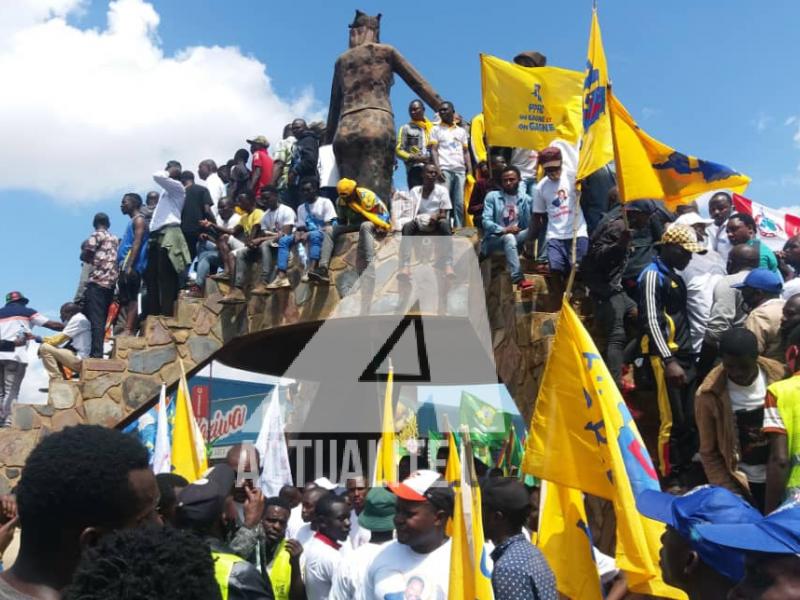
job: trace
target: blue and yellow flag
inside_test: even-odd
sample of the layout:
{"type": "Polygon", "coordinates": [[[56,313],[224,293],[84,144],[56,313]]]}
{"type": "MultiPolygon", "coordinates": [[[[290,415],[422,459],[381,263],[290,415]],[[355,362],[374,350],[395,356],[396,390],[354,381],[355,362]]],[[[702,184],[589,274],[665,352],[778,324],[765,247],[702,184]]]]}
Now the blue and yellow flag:
{"type": "Polygon", "coordinates": [[[487,142],[490,146],[503,146],[541,150],[557,139],[562,139],[570,143],[576,144],[581,134],[581,113],[583,73],[554,67],[528,68],[487,55],[481,55],[483,113],[487,142]]]}
{"type": "Polygon", "coordinates": [[[602,600],[601,583],[594,556],[592,537],[588,525],[585,509],[583,493],[578,490],[543,480],[541,488],[538,539],[537,545],[544,555],[555,576],[557,590],[569,598],[585,600],[602,600]]]}
{"type": "Polygon", "coordinates": [[[171,456],[173,472],[186,478],[190,483],[202,477],[208,469],[207,455],[203,437],[194,415],[182,361],[181,364],[181,375],[176,396],[175,418],[172,435],[171,456]]]}
{"type": "Polygon", "coordinates": [[[608,97],[613,137],[618,187],[621,200],[627,202],[643,199],[662,199],[671,211],[678,205],[688,203],[702,193],[724,188],[737,193],[743,193],[751,180],[746,176],[726,166],[684,154],[651,137],[640,128],[622,104],[609,92],[608,97]]]}
{"type": "Polygon", "coordinates": [[[664,524],[642,517],[635,505],[635,496],[645,489],[660,490],[658,476],[636,426],[616,385],[590,336],[569,304],[564,302],[537,399],[523,462],[523,470],[542,479],[608,499],[613,503],[617,521],[616,558],[618,568],[624,571],[631,591],[669,598],[687,598],[683,592],[666,585],[661,578],[659,563],[660,538],[665,528],[664,524]]]}
{"type": "Polygon", "coordinates": [[[455,487],[455,499],[452,523],[450,568],[448,598],[476,600],[492,600],[493,595],[484,540],[482,518],[481,491],[473,472],[469,433],[466,429],[462,429],[461,456],[457,463],[453,458],[458,456],[452,434],[450,444],[450,453],[445,478],[455,476],[454,469],[460,467],[455,487]]]}
{"type": "Polygon", "coordinates": [[[607,107],[608,71],[596,9],[593,9],[583,90],[583,136],[576,179],[580,180],[587,177],[610,162],[614,159],[611,125],[607,107]]]}

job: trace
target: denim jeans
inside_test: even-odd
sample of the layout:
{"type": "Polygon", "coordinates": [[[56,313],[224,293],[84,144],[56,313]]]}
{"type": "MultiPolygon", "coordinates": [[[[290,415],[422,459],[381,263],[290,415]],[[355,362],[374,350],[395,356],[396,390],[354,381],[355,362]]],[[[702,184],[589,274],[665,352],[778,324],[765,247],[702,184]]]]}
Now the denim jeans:
{"type": "MultiPolygon", "coordinates": [[[[308,246],[308,260],[320,261],[322,252],[323,244],[330,243],[331,233],[331,228],[328,227],[308,232],[306,239],[308,246]]],[[[294,234],[282,236],[279,241],[278,254],[278,269],[285,272],[288,268],[289,255],[292,248],[295,244],[294,234]]]]}
{"type": "Polygon", "coordinates": [[[453,228],[459,228],[464,226],[464,188],[466,176],[464,171],[458,172],[446,170],[441,170],[445,179],[444,185],[448,190],[452,205],[452,210],[453,228]]]}
{"type": "Polygon", "coordinates": [[[502,249],[505,254],[507,267],[511,277],[512,282],[516,283],[523,279],[523,274],[521,270],[518,247],[524,244],[528,238],[529,230],[525,229],[515,234],[510,233],[485,237],[483,241],[483,254],[487,256],[497,251],[502,249]]]}
{"type": "Polygon", "coordinates": [[[204,288],[205,281],[209,274],[216,271],[220,266],[220,256],[215,244],[208,241],[201,241],[198,245],[198,252],[195,270],[196,274],[196,283],[200,288],[204,288]]]}
{"type": "Polygon", "coordinates": [[[12,415],[13,405],[17,401],[20,388],[27,368],[27,364],[13,360],[0,360],[0,424],[12,415]]]}

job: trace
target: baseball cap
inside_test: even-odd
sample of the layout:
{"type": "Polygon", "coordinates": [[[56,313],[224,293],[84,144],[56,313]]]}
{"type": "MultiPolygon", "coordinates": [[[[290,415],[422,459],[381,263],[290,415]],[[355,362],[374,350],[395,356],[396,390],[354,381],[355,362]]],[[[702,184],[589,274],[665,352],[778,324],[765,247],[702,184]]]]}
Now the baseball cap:
{"type": "Polygon", "coordinates": [[[786,503],[768,515],[752,522],[741,524],[720,523],[716,522],[702,525],[697,528],[697,533],[701,538],[710,542],[741,551],[747,551],[778,554],[800,554],[800,501],[793,500],[786,503]]]}
{"type": "Polygon", "coordinates": [[[562,154],[560,148],[553,146],[548,146],[538,153],[538,162],[543,168],[558,167],[562,166],[562,154]]]}
{"type": "Polygon", "coordinates": [[[738,496],[726,489],[716,486],[705,485],[696,488],[680,497],[654,490],[646,490],[637,495],[637,509],[646,517],[668,524],[684,537],[705,563],[732,580],[739,581],[744,575],[744,556],[701,538],[698,534],[699,528],[707,523],[724,524],[731,527],[741,528],[762,518],[760,512],[738,496]]]}
{"type": "Polygon", "coordinates": [[[232,491],[236,478],[236,472],[227,464],[219,464],[210,469],[204,477],[190,484],[180,492],[176,509],[179,518],[182,522],[198,524],[209,524],[219,517],[223,509],[225,499],[232,491]]]}
{"type": "Polygon", "coordinates": [[[731,287],[739,289],[747,287],[764,291],[768,293],[775,294],[781,293],[783,286],[782,280],[778,274],[764,268],[756,268],[748,273],[745,279],[740,283],[731,285],[731,287]]]}
{"type": "Polygon", "coordinates": [[[358,518],[358,524],[362,527],[371,531],[390,531],[394,529],[394,522],[396,499],[394,494],[382,487],[371,488],[367,495],[363,509],[358,518]]]}
{"type": "Polygon", "coordinates": [[[688,212],[678,217],[674,222],[674,224],[692,226],[697,224],[708,225],[712,224],[714,221],[711,219],[705,219],[701,217],[698,213],[694,212],[688,212]]]}
{"type": "Polygon", "coordinates": [[[246,142],[250,144],[259,144],[264,146],[268,146],[270,144],[269,143],[266,137],[262,135],[259,135],[251,139],[247,139],[246,142]]]}
{"type": "Polygon", "coordinates": [[[707,251],[705,247],[697,242],[697,238],[694,230],[689,226],[677,224],[673,224],[667,228],[658,244],[662,245],[669,244],[675,244],[680,246],[690,252],[704,255],[707,251]]]}
{"type": "Polygon", "coordinates": [[[454,495],[451,487],[446,483],[438,472],[429,470],[417,470],[401,483],[389,483],[388,486],[391,492],[400,499],[417,502],[429,502],[435,506],[452,512],[454,495]]]}
{"type": "Polygon", "coordinates": [[[21,292],[17,291],[12,291],[7,293],[5,297],[6,304],[14,302],[20,302],[26,305],[29,301],[21,292]]]}

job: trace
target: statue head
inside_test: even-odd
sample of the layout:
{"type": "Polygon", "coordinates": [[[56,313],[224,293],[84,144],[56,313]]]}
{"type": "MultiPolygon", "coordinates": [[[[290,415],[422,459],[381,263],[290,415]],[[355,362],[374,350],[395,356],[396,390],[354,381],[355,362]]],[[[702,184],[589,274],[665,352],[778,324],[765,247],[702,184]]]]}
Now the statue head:
{"type": "Polygon", "coordinates": [[[514,62],[519,65],[531,68],[534,67],[542,67],[546,66],[546,56],[536,51],[526,51],[520,53],[514,57],[514,62]]]}
{"type": "Polygon", "coordinates": [[[350,48],[369,43],[379,43],[380,25],[381,14],[374,16],[370,16],[360,10],[356,10],[356,14],[353,23],[350,25],[349,44],[350,48]]]}

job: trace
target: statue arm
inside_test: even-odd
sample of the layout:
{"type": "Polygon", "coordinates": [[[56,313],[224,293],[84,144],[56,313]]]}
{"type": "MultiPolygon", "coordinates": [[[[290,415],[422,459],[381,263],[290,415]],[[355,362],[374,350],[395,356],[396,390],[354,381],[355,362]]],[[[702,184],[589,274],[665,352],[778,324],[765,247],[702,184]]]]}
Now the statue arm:
{"type": "Polygon", "coordinates": [[[337,61],[334,72],[330,100],[326,131],[326,138],[323,143],[329,144],[332,143],[337,130],[342,104],[342,92],[339,74],[339,62],[337,61]]]}
{"type": "Polygon", "coordinates": [[[443,99],[426,80],[397,49],[393,49],[393,69],[418,96],[428,105],[435,110],[437,110],[443,99]]]}

